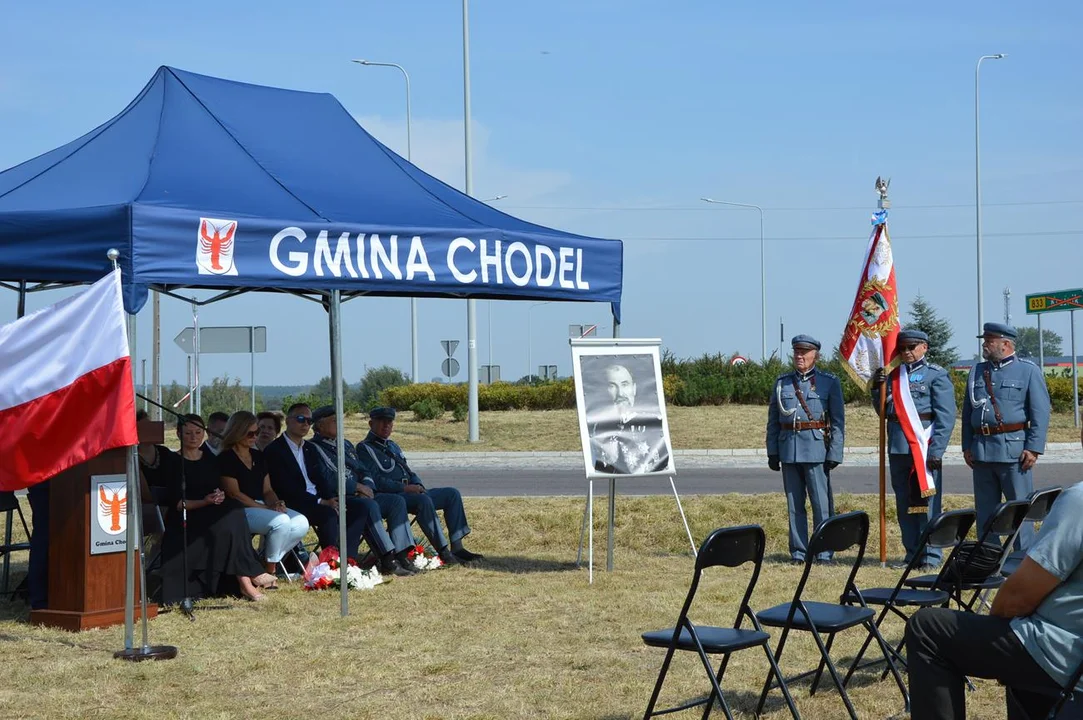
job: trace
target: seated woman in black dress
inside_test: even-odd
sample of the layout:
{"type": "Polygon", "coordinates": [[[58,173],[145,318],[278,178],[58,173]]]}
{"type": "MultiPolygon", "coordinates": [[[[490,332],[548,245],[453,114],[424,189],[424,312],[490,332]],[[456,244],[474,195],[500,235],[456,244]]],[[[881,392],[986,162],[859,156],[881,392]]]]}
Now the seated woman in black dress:
{"type": "Polygon", "coordinates": [[[142,468],[150,483],[167,488],[168,508],[162,545],[162,604],[175,604],[186,598],[195,599],[238,591],[249,600],[263,600],[260,588],[275,588],[275,578],[265,572],[252,546],[252,534],[249,530],[242,506],[226,497],[219,484],[219,474],[215,457],[201,450],[206,431],[199,415],[187,415],[178,422],[177,434],[182,446],[179,454],[161,446],[141,445],[139,449],[142,468]],[[187,502],[187,579],[184,570],[185,565],[181,501],[181,475],[183,471],[187,502]]]}

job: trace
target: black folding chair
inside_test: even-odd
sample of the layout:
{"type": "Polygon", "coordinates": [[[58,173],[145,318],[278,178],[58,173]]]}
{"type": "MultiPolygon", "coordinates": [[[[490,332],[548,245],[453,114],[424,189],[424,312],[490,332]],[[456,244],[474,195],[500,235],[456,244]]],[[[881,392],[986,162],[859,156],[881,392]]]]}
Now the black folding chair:
{"type": "Polygon", "coordinates": [[[4,514],[4,531],[3,542],[0,546],[0,557],[2,557],[2,581],[0,581],[0,595],[6,596],[12,594],[9,590],[11,554],[15,552],[28,552],[30,548],[30,531],[18,499],[14,492],[2,492],[0,496],[0,514],[4,514]],[[25,541],[13,542],[13,526],[15,513],[18,514],[24,533],[25,541]]]}
{"type": "MultiPolygon", "coordinates": [[[[852,719],[857,720],[857,715],[845,689],[846,682],[841,679],[830,657],[830,650],[835,636],[838,632],[857,626],[865,627],[878,644],[903,696],[905,707],[909,710],[909,698],[906,687],[893,661],[890,650],[873,621],[876,612],[864,605],[856,594],[855,577],[864,555],[869,527],[869,520],[866,512],[856,511],[827,518],[818,527],[808,545],[804,570],[792,601],[757,613],[757,617],[763,625],[783,628],[775,654],[776,663],[780,660],[790,630],[810,632],[820,652],[821,660],[817,669],[794,677],[789,681],[814,675],[809,695],[814,695],[826,665],[852,719]],[[839,553],[856,547],[857,551],[843,590],[837,597],[844,597],[853,592],[860,602],[859,606],[807,601],[802,598],[816,556],[830,552],[839,553]],[[826,646],[820,633],[827,633],[826,646]]],[[[770,676],[761,695],[757,711],[761,711],[771,684],[770,676]]]]}
{"type": "MultiPolygon", "coordinates": [[[[1025,522],[1035,523],[1043,521],[1051,509],[1053,504],[1063,489],[1059,486],[1035,491],[1028,496],[1031,503],[1025,518],[1025,522]]],[[[1001,575],[1008,577],[1017,569],[1025,556],[1025,551],[1017,551],[1010,554],[1005,560],[1001,569],[1001,575]]]]}
{"type": "Polygon", "coordinates": [[[721,681],[732,652],[762,646],[771,667],[768,676],[768,684],[773,676],[778,678],[783,695],[793,717],[799,719],[799,715],[768,644],[769,635],[763,630],[748,604],[760,572],[765,546],[765,536],[762,527],[751,525],[715,530],[703,543],[698,553],[692,582],[675,627],[641,634],[647,646],[668,648],[643,719],[705,705],[703,718],[708,718],[717,697],[727,718],[732,720],[733,716],[721,690],[721,681]],[[704,569],[716,566],[738,567],[753,562],[754,567],[732,628],[693,624],[688,615],[704,569]],[[677,650],[697,652],[713,688],[708,697],[663,710],[654,710],[672,659],[677,650]],[[712,653],[723,655],[719,670],[714,673],[709,657],[712,653]],[[745,615],[749,618],[753,629],[741,629],[745,615]]]}
{"type": "MultiPolygon", "coordinates": [[[[871,588],[848,592],[842,601],[847,604],[883,606],[875,621],[875,626],[879,629],[889,612],[908,622],[909,616],[901,608],[919,608],[946,605],[950,597],[948,591],[940,589],[918,589],[905,587],[910,574],[923,562],[926,548],[952,549],[938,576],[942,580],[947,568],[951,566],[958,552],[959,546],[965,539],[975,520],[975,511],[971,509],[944,512],[928,523],[919,541],[918,549],[906,566],[896,586],[892,588],[886,587],[871,588]]],[[[847,672],[844,682],[848,681],[857,668],[873,637],[869,635],[866,639],[847,672]]],[[[905,659],[901,656],[902,640],[892,650],[893,657],[905,668],[905,659]]],[[[885,668],[881,680],[885,679],[889,669],[885,668]]]]}
{"type": "Polygon", "coordinates": [[[1079,706],[1083,704],[1080,700],[1081,693],[1075,689],[1083,676],[1083,662],[1077,668],[1066,686],[1058,691],[1052,688],[1037,688],[1005,686],[1006,703],[1010,706],[1014,706],[1017,711],[1030,720],[1066,720],[1073,718],[1083,717],[1083,710],[1079,706]],[[1037,717],[1031,715],[1015,694],[1019,691],[1023,691],[1043,695],[1056,696],[1056,701],[1045,716],[1037,717]],[[1069,708],[1062,716],[1062,712],[1069,701],[1073,702],[1073,707],[1069,708]]]}
{"type": "Polygon", "coordinates": [[[966,580],[968,568],[977,563],[978,551],[961,548],[956,557],[956,572],[951,575],[951,563],[945,563],[940,572],[906,579],[905,585],[913,588],[946,590],[961,609],[975,613],[974,604],[983,593],[1000,587],[1006,579],[1000,573],[1000,569],[1009,554],[1030,506],[1030,500],[1017,500],[1001,503],[989,519],[978,540],[978,546],[998,547],[998,557],[993,559],[995,570],[980,580],[966,580]],[[966,592],[972,593],[969,599],[963,598],[966,592]]]}

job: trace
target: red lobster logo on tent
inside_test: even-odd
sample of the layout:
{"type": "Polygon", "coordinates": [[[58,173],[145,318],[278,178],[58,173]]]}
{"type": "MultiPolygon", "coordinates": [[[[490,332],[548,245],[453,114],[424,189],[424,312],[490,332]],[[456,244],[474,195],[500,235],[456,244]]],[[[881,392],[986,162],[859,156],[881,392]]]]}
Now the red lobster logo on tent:
{"type": "Polygon", "coordinates": [[[196,258],[199,274],[228,275],[238,275],[234,260],[234,244],[237,221],[211,218],[201,218],[198,232],[196,258]]]}

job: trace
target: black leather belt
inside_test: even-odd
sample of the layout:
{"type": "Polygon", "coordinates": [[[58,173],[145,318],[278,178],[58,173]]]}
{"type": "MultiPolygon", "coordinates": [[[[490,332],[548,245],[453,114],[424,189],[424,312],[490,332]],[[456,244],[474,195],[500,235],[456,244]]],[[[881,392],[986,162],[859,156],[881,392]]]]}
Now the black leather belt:
{"type": "MultiPolygon", "coordinates": [[[[934,420],[934,413],[919,413],[919,418],[922,420],[934,420]]],[[[899,423],[899,418],[897,414],[888,414],[887,419],[888,422],[892,422],[899,423]]]]}

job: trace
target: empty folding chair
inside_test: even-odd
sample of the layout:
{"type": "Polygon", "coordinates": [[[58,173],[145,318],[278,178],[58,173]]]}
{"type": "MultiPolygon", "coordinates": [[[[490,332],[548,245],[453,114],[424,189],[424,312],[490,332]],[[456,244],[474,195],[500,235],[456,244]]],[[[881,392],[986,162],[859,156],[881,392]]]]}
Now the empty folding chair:
{"type": "Polygon", "coordinates": [[[0,582],[0,595],[9,595],[10,565],[10,557],[13,552],[28,552],[30,548],[29,538],[30,531],[18,499],[14,492],[2,492],[0,496],[0,512],[4,517],[4,528],[3,541],[0,545],[0,557],[2,557],[2,582],[0,582]],[[16,513],[22,526],[25,539],[17,542],[13,541],[13,521],[16,513]]]}
{"type": "MultiPolygon", "coordinates": [[[[783,628],[775,654],[775,661],[780,662],[790,630],[807,632],[811,634],[818,648],[821,658],[818,668],[794,677],[789,681],[813,675],[810,695],[815,693],[825,666],[828,670],[852,719],[857,720],[857,715],[845,689],[845,683],[840,677],[830,657],[830,649],[836,634],[844,630],[858,626],[864,627],[877,642],[902,694],[905,706],[909,710],[909,699],[906,687],[893,661],[890,650],[873,621],[876,612],[862,604],[855,606],[804,600],[803,595],[813,568],[813,557],[828,553],[840,553],[856,547],[856,555],[842,591],[833,597],[845,597],[856,590],[854,579],[864,556],[869,527],[869,520],[866,512],[856,511],[827,518],[817,528],[807,548],[805,567],[791,602],[758,612],[756,616],[763,625],[783,628]],[[827,634],[826,645],[821,634],[827,634]]],[[[769,677],[760,698],[757,712],[761,711],[771,684],[769,677]]]]}
{"type": "Polygon", "coordinates": [[[784,698],[795,720],[799,715],[768,644],[769,635],[763,630],[748,604],[761,570],[766,535],[760,526],[751,525],[715,530],[703,543],[698,553],[692,582],[675,627],[645,633],[641,636],[647,645],[667,649],[653,692],[644,715],[644,719],[705,704],[704,718],[708,718],[717,697],[727,718],[732,720],[733,716],[722,692],[721,684],[731,652],[762,646],[770,665],[768,683],[777,676],[784,698]],[[688,616],[704,570],[719,565],[735,568],[749,563],[754,566],[732,628],[693,624],[688,616]],[[654,709],[674,655],[677,650],[697,653],[713,689],[705,700],[696,700],[668,709],[656,711],[654,709]],[[723,655],[717,674],[713,669],[708,655],[723,655]],[[740,628],[745,617],[751,622],[751,629],[740,628]]]}
{"type": "MultiPolygon", "coordinates": [[[[1044,520],[1062,489],[1059,485],[1054,487],[1035,491],[1028,496],[1031,503],[1024,522],[1038,523],[1044,520]]],[[[1001,570],[1001,575],[1008,577],[1017,569],[1025,555],[1024,551],[1013,552],[1006,558],[1001,570]]]]}
{"type": "Polygon", "coordinates": [[[1006,580],[999,572],[1011,549],[1030,506],[1030,500],[1017,500],[1000,503],[990,518],[976,543],[968,542],[961,545],[950,564],[946,562],[939,573],[908,578],[904,584],[912,588],[946,590],[962,610],[974,611],[973,606],[983,592],[996,589],[1006,580]],[[966,593],[971,593],[968,599],[966,593]]]}
{"type": "MultiPolygon", "coordinates": [[[[848,592],[844,599],[847,604],[883,606],[874,623],[879,630],[889,612],[908,622],[909,616],[902,608],[920,608],[946,605],[950,598],[948,591],[940,589],[919,589],[906,587],[906,582],[912,571],[921,564],[926,548],[952,548],[947,560],[941,567],[941,575],[952,565],[960,545],[965,539],[975,520],[975,511],[971,509],[943,512],[928,523],[919,541],[919,546],[894,587],[882,587],[862,589],[848,592]]],[[[873,638],[870,633],[855,657],[843,681],[847,683],[855,671],[873,638]]],[[[891,652],[895,659],[905,668],[905,661],[900,654],[903,640],[891,652]]],[[[888,671],[885,667],[883,679],[888,671]]]]}

